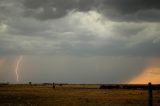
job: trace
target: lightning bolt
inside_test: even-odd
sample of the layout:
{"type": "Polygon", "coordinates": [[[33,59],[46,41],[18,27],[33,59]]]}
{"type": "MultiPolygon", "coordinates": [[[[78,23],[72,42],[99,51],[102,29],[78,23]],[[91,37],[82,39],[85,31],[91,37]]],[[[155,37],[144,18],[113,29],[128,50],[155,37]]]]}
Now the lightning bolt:
{"type": "Polygon", "coordinates": [[[18,74],[19,66],[20,64],[23,59],[23,58],[22,54],[21,57],[20,55],[17,61],[15,70],[17,82],[19,82],[19,72],[18,74]]]}

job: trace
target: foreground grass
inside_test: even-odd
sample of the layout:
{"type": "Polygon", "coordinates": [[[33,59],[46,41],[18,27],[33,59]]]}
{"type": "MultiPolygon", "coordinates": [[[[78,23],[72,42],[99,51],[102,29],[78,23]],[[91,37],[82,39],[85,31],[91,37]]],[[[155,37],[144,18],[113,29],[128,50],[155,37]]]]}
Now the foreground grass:
{"type": "MultiPolygon", "coordinates": [[[[0,106],[146,106],[148,105],[147,100],[148,102],[148,91],[146,90],[129,90],[111,89],[113,90],[97,89],[100,87],[97,85],[68,85],[58,86],[54,89],[50,86],[39,86],[19,85],[8,85],[10,86],[6,86],[0,87],[0,106]]],[[[157,91],[153,91],[153,106],[160,106],[160,91],[156,90],[157,91]]]]}

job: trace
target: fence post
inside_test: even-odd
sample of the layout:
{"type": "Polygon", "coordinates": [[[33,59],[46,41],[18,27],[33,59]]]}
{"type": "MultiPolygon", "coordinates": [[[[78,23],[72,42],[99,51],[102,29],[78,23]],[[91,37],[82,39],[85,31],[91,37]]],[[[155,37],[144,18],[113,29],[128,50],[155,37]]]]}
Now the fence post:
{"type": "Polygon", "coordinates": [[[54,84],[53,82],[52,87],[55,88],[55,83],[54,84]]]}
{"type": "Polygon", "coordinates": [[[152,106],[152,85],[149,81],[148,86],[149,99],[148,104],[149,102],[149,106],[152,106]]]}
{"type": "Polygon", "coordinates": [[[29,85],[32,86],[32,82],[29,82],[29,85]]]}

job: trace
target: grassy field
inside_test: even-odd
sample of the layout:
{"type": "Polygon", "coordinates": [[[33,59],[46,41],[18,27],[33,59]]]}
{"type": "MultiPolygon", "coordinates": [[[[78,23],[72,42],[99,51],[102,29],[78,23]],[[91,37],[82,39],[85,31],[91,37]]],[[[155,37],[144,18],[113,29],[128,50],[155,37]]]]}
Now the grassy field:
{"type": "MultiPolygon", "coordinates": [[[[33,86],[27,85],[8,85],[6,86],[1,86],[0,89],[0,106],[147,106],[148,104],[148,91],[146,90],[133,90],[113,89],[108,90],[104,89],[99,89],[99,85],[67,85],[57,86],[54,90],[51,85],[42,86],[42,85],[33,86]]],[[[160,90],[156,90],[154,91],[153,92],[153,106],[160,106],[160,90]]]]}

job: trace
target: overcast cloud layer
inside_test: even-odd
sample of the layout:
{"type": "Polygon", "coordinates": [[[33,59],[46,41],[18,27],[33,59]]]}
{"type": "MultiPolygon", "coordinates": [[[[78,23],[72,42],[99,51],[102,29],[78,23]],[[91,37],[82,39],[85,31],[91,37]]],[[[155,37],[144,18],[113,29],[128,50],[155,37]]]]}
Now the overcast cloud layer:
{"type": "MultiPolygon", "coordinates": [[[[145,59],[152,57],[160,57],[160,2],[157,0],[0,0],[0,56],[2,57],[5,55],[25,55],[62,56],[80,56],[84,57],[85,56],[89,57],[100,56],[104,57],[107,56],[126,57],[122,61],[128,56],[133,58],[138,57],[143,58],[141,62],[143,63],[145,59]]],[[[143,68],[144,64],[141,64],[141,68],[143,68]]],[[[137,68],[136,74],[139,70],[137,68]]],[[[123,77],[116,79],[119,80],[123,77]]]]}
{"type": "Polygon", "coordinates": [[[0,7],[0,31],[1,35],[0,40],[0,54],[55,54],[59,53],[81,55],[135,55],[139,55],[156,56],[160,55],[160,49],[157,48],[160,47],[160,35],[159,37],[160,26],[159,21],[160,17],[160,5],[157,1],[143,0],[128,0],[130,1],[122,0],[67,0],[41,0],[37,1],[33,0],[1,0],[0,7]]]}

